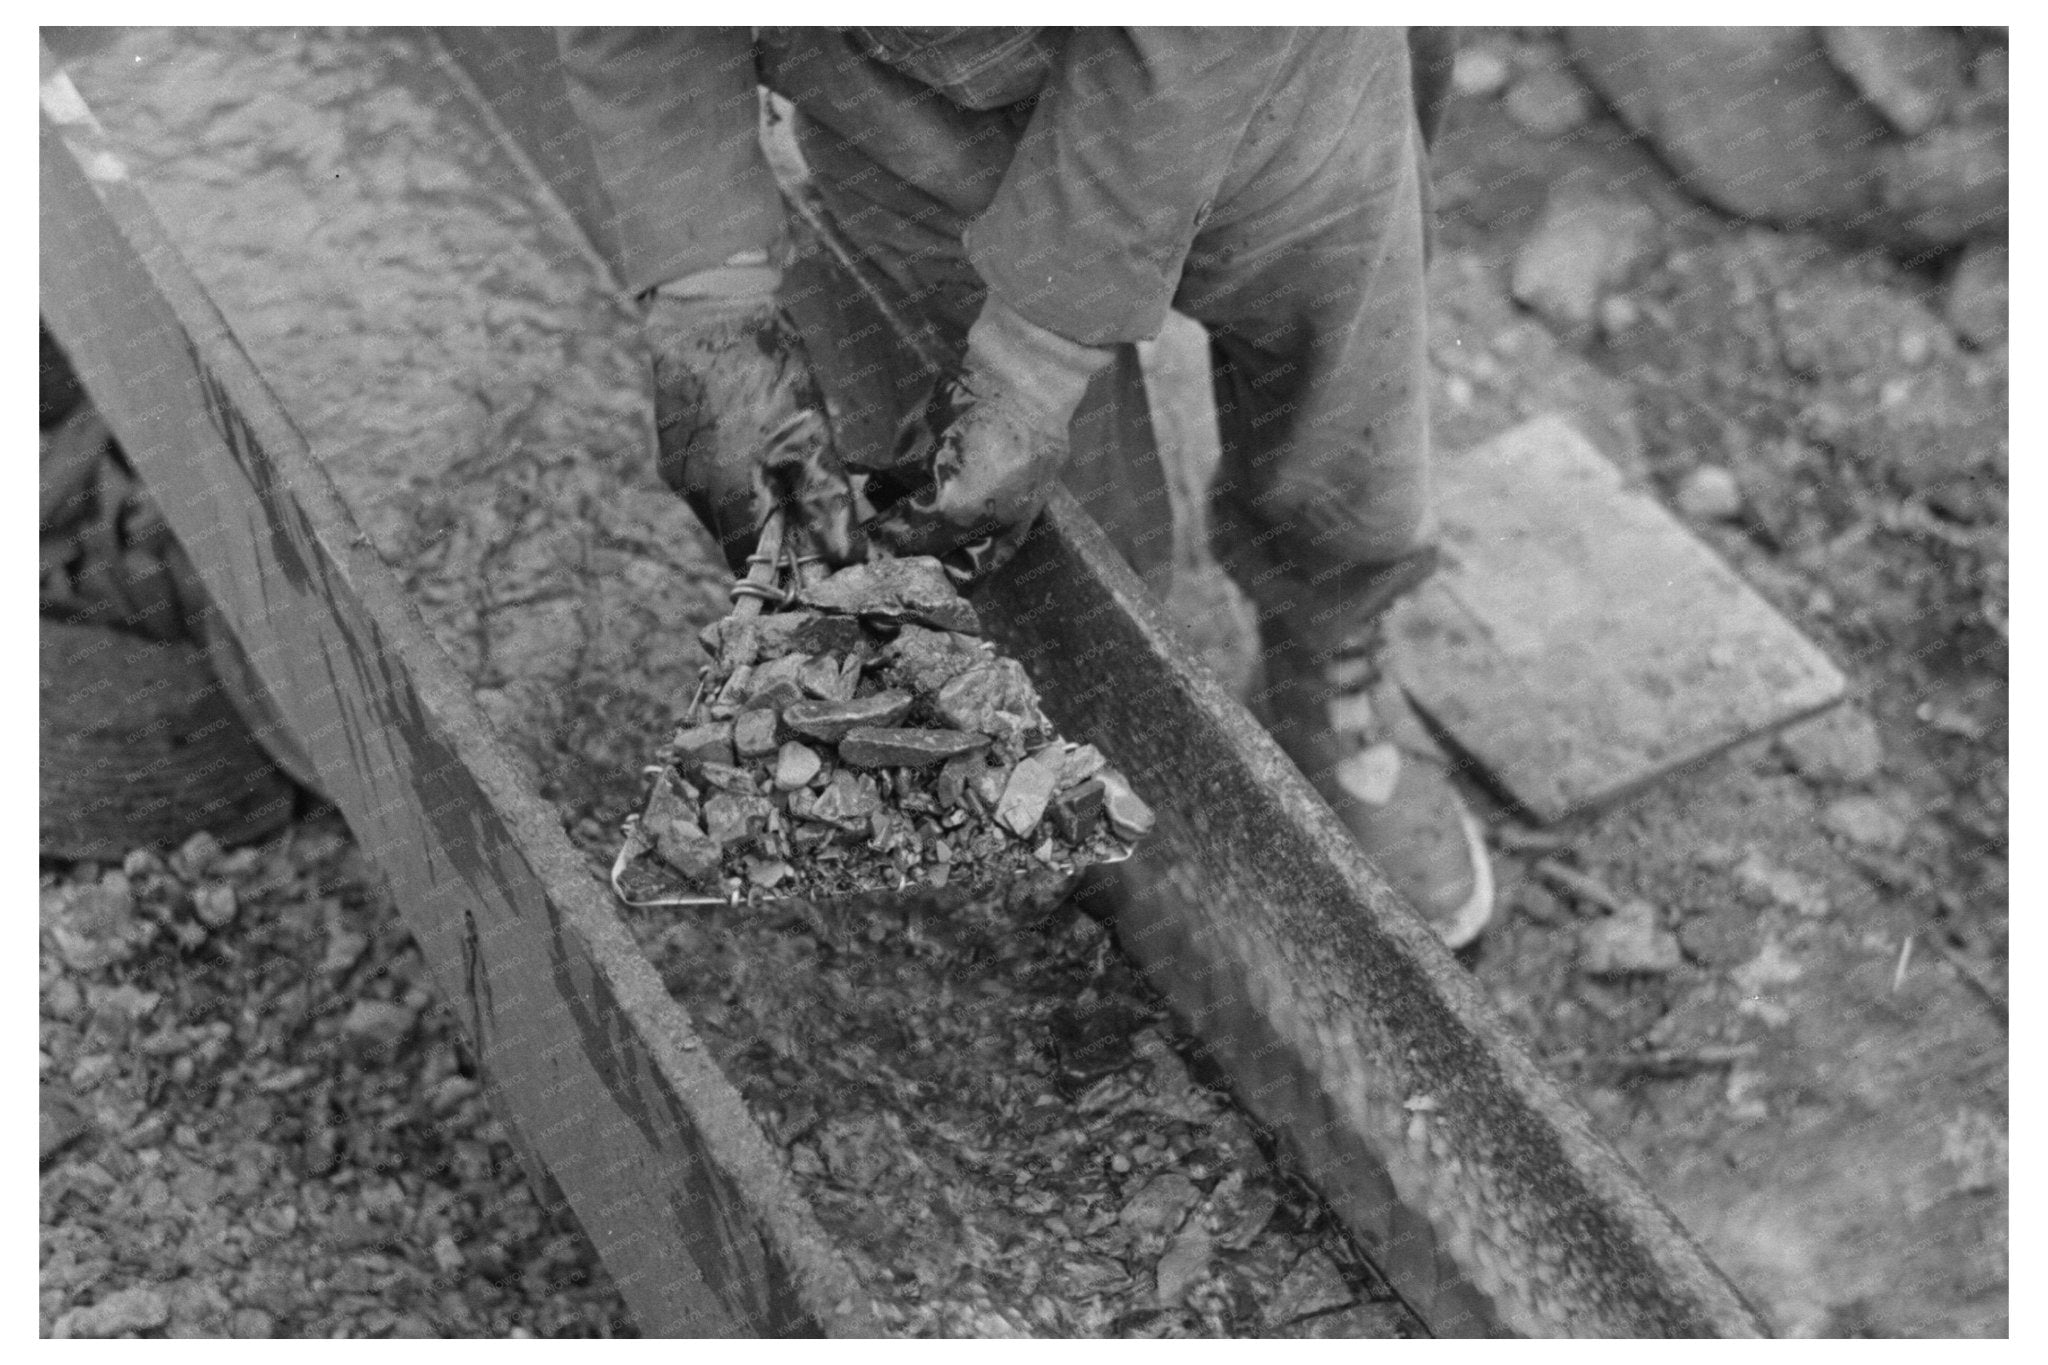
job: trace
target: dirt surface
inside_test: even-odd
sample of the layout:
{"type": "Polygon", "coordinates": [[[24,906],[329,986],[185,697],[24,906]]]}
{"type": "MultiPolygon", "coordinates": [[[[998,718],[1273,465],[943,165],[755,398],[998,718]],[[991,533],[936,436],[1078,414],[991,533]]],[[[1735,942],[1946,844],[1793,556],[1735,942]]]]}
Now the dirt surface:
{"type": "Polygon", "coordinates": [[[536,1198],[461,1046],[457,1021],[437,1003],[421,957],[336,816],[306,818],[274,840],[224,853],[204,834],[167,859],[136,852],[122,866],[46,865],[41,878],[41,1027],[40,1323],[42,1336],[630,1336],[625,1308],[572,1219],[536,1198]]]}
{"type": "Polygon", "coordinates": [[[1553,45],[1503,37],[1483,39],[1515,75],[1497,94],[1461,100],[1437,156],[1441,228],[1435,274],[1439,441],[1451,452],[1544,410],[1564,410],[1629,474],[1665,496],[1697,533],[1851,674],[1851,703],[1781,739],[1744,746],[1598,818],[1535,834],[1502,825],[1503,918],[1477,954],[1476,971],[1630,1159],[1782,1332],[1805,1335],[2001,1335],[2006,1331],[2007,352],[1972,347],[1945,318],[1952,259],[1901,264],[1813,237],[1735,223],[1682,197],[1643,147],[1596,110],[1550,137],[1516,116],[1516,82],[1557,72],[1553,45]],[[1600,286],[1590,320],[1515,304],[1516,268],[1554,195],[1611,195],[1602,258],[1625,266],[1600,286]]]}

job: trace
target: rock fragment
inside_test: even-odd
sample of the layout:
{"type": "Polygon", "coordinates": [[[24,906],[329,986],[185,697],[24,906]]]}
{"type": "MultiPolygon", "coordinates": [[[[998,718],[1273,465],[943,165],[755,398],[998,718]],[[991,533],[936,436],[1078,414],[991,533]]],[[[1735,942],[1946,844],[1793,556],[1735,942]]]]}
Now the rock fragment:
{"type": "Polygon", "coordinates": [[[860,676],[860,664],[857,658],[838,659],[828,655],[819,655],[809,660],[802,671],[801,686],[806,695],[819,700],[843,702],[854,699],[860,676]]]}
{"type": "Polygon", "coordinates": [[[1125,1203],[1118,1216],[1119,1223],[1139,1234],[1166,1235],[1178,1230],[1190,1211],[1200,1200],[1200,1191],[1185,1175],[1169,1172],[1153,1178],[1125,1203]]]}
{"type": "Polygon", "coordinates": [[[778,710],[804,699],[802,680],[808,659],[800,654],[788,654],[762,664],[753,674],[744,704],[748,710],[778,710]]]}
{"type": "Polygon", "coordinates": [[[1136,842],[1150,832],[1156,821],[1155,813],[1131,788],[1122,776],[1113,770],[1107,770],[1101,775],[1105,788],[1105,812],[1111,825],[1119,836],[1128,842],[1136,842]]]}
{"type": "Polygon", "coordinates": [[[780,859],[769,859],[749,858],[746,865],[749,883],[760,890],[772,890],[794,873],[788,862],[780,859]]]}
{"type": "Polygon", "coordinates": [[[691,881],[702,882],[714,879],[718,871],[722,848],[695,823],[679,820],[666,824],[653,835],[656,852],[664,862],[691,881]]]}
{"type": "Polygon", "coordinates": [[[1656,910],[1649,903],[1640,900],[1625,902],[1614,914],[1587,924],[1580,930],[1580,966],[1589,976],[1602,977],[1663,974],[1680,967],[1682,959],[1678,938],[1661,926],[1656,910]]]}
{"type": "Polygon", "coordinates": [[[874,727],[865,726],[852,729],[840,740],[838,751],[841,759],[851,765],[864,768],[925,767],[986,747],[990,740],[984,735],[965,731],[874,727]]]}
{"type": "Polygon", "coordinates": [[[733,742],[737,755],[742,759],[759,758],[777,751],[778,717],[774,710],[762,709],[743,712],[734,721],[733,742]]]}
{"type": "Polygon", "coordinates": [[[1066,745],[1060,760],[1060,784],[1062,788],[1069,787],[1094,777],[1106,767],[1106,759],[1093,744],[1066,745]]]}
{"type": "Polygon", "coordinates": [[[39,1122],[39,1161],[45,1164],[58,1152],[91,1130],[91,1125],[77,1106],[59,1090],[45,1083],[40,1089],[39,1122]]]}
{"type": "Polygon", "coordinates": [[[1777,746],[1796,771],[1811,779],[1847,783],[1865,783],[1878,775],[1883,765],[1883,745],[1873,719],[1859,707],[1841,706],[1784,730],[1778,737],[1777,746]]]}
{"type": "Polygon", "coordinates": [[[794,733],[835,745],[851,730],[860,726],[884,728],[894,726],[908,714],[914,698],[908,692],[892,689],[847,702],[800,701],[785,709],[782,720],[794,733]]]}
{"type": "Polygon", "coordinates": [[[1907,822],[1894,810],[1876,798],[1861,795],[1842,798],[1830,804],[1822,813],[1822,823],[1829,831],[1857,844],[1888,851],[1895,851],[1904,845],[1909,832],[1907,822]]]}
{"type": "Polygon", "coordinates": [[[861,826],[880,806],[879,793],[872,778],[843,770],[837,772],[812,807],[811,818],[848,828],[861,826]]]}
{"type": "Polygon", "coordinates": [[[935,693],[959,673],[991,656],[959,635],[915,625],[905,625],[883,653],[883,657],[908,686],[921,693],[935,693]]]}
{"type": "Polygon", "coordinates": [[[1692,517],[1704,520],[1733,520],[1741,515],[1743,508],[1742,492],[1732,472],[1720,465],[1706,464],[1693,469],[1680,484],[1675,499],[1680,511],[1692,517]]]}
{"type": "Polygon", "coordinates": [[[723,720],[690,726],[677,731],[671,744],[686,771],[691,771],[708,762],[730,766],[736,761],[733,721],[723,720]]]}
{"type": "Polygon", "coordinates": [[[941,805],[949,809],[962,805],[968,785],[975,776],[985,770],[986,765],[978,753],[970,753],[948,760],[942,768],[935,789],[935,793],[941,805]]]}
{"type": "Polygon", "coordinates": [[[919,557],[874,560],[852,565],[801,591],[801,600],[807,605],[855,616],[899,620],[960,633],[979,634],[980,623],[971,605],[961,598],[937,558],[919,557]]]}
{"type": "Polygon", "coordinates": [[[755,617],[753,623],[758,641],[759,658],[774,659],[793,653],[808,655],[845,655],[859,650],[864,642],[857,622],[846,617],[798,609],[755,617]]]}
{"type": "Polygon", "coordinates": [[[933,706],[939,715],[952,727],[984,734],[999,742],[1030,737],[1045,726],[1036,702],[1035,692],[1021,665],[1011,659],[992,659],[966,669],[942,686],[933,706]]]}
{"type": "Polygon", "coordinates": [[[722,847],[751,839],[765,827],[773,807],[766,799],[758,796],[742,796],[721,792],[704,803],[704,828],[708,837],[722,847]]]}
{"type": "Polygon", "coordinates": [[[357,1043],[376,1048],[394,1047],[411,1030],[416,1018],[415,1011],[393,1002],[366,1000],[356,1002],[342,1023],[343,1033],[357,1043]]]}
{"type": "Polygon", "coordinates": [[[1057,785],[1057,773],[1031,757],[1020,761],[1011,771],[998,804],[996,815],[999,822],[1020,838],[1028,837],[1039,825],[1057,785]]]}
{"type": "Polygon", "coordinates": [[[1106,785],[1098,778],[1091,778],[1066,789],[1054,798],[1051,809],[1053,821],[1062,838],[1071,844],[1083,844],[1094,832],[1106,806],[1106,785]]]}
{"type": "Polygon", "coordinates": [[[1201,1221],[1197,1219],[1187,1222],[1155,1267],[1155,1290],[1157,1302],[1163,1306],[1178,1305],[1206,1274],[1214,1251],[1213,1238],[1201,1221]]]}
{"type": "Polygon", "coordinates": [[[822,760],[816,751],[799,742],[789,740],[779,749],[774,777],[775,785],[786,792],[807,786],[822,768],[822,760]]]}
{"type": "Polygon", "coordinates": [[[1769,901],[1803,916],[1818,918],[1828,914],[1831,907],[1825,892],[1819,885],[1770,861],[1752,849],[1734,869],[1735,878],[1742,886],[1769,901]]]}
{"type": "Polygon", "coordinates": [[[211,929],[221,929],[232,923],[238,911],[236,894],[232,885],[224,882],[209,882],[194,888],[192,895],[194,911],[201,922],[211,929]]]}

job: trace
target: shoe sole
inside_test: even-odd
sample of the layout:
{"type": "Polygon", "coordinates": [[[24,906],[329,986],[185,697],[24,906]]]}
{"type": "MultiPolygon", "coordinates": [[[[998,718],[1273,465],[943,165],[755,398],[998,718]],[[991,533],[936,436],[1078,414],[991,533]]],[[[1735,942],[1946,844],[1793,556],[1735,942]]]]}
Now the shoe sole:
{"type": "Polygon", "coordinates": [[[1430,920],[1447,947],[1455,951],[1464,947],[1476,939],[1490,922],[1494,913],[1495,890],[1490,858],[1478,820],[1461,806],[1458,812],[1466,838],[1474,875],[1474,891],[1464,904],[1446,920],[1430,920]]]}

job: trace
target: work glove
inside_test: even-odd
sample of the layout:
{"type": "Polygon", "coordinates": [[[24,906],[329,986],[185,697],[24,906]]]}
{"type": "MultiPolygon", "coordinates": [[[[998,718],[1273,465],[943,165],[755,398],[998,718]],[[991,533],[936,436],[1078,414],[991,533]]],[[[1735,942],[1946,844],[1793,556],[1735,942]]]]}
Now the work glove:
{"type": "Polygon", "coordinates": [[[939,384],[906,424],[898,446],[897,482],[905,465],[929,469],[929,482],[887,507],[868,529],[873,539],[899,554],[949,557],[955,565],[964,550],[976,575],[997,567],[1014,553],[1045,504],[1069,457],[1069,427],[1091,378],[1112,359],[1112,349],[1080,344],[1036,325],[991,294],[970,330],[959,373],[939,384]]]}
{"type": "Polygon", "coordinates": [[[833,444],[829,419],[799,331],[774,299],[781,272],[764,260],[743,258],[662,286],[648,296],[645,331],[653,353],[659,473],[666,484],[683,495],[716,538],[735,573],[742,568],[770,511],[784,510],[786,533],[799,552],[815,551],[836,567],[865,557],[851,485],[833,444]]]}

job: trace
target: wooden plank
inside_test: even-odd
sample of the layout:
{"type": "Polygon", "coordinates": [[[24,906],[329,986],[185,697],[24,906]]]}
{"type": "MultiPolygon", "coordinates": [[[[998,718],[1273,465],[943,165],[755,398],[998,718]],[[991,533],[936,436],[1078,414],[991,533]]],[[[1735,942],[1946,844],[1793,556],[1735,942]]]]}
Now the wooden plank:
{"type": "Polygon", "coordinates": [[[1474,449],[1445,455],[1437,462],[1446,567],[1398,610],[1392,622],[1398,672],[1418,703],[1517,805],[1544,822],[1610,803],[1648,782],[1841,700],[1847,681],[1828,658],[1643,490],[1625,486],[1619,471],[1564,419],[1546,415],[1474,449]]]}
{"type": "Polygon", "coordinates": [[[651,1335],[874,1333],[873,1313],[759,1131],[616,916],[608,896],[478,707],[471,687],[427,633],[400,585],[341,500],[296,423],[223,321],[138,187],[132,170],[46,49],[42,59],[41,254],[43,311],[142,472],[244,649],[386,883],[479,1056],[494,1105],[575,1208],[643,1329],[651,1335]]]}

